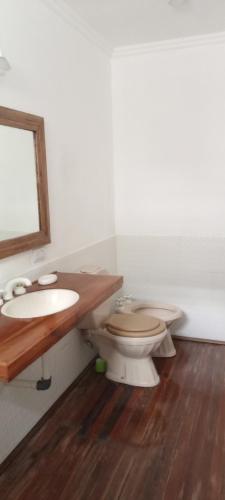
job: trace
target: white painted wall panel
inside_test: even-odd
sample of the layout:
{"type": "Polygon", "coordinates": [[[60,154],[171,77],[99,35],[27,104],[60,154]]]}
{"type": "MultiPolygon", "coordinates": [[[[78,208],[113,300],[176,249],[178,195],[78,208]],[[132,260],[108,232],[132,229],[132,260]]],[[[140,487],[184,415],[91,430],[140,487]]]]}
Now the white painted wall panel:
{"type": "Polygon", "coordinates": [[[225,198],[224,194],[225,176],[225,143],[224,139],[225,119],[225,67],[223,63],[225,52],[225,45],[215,45],[183,50],[165,51],[113,60],[113,94],[115,181],[116,189],[116,229],[118,234],[161,235],[207,237],[225,237],[225,198]]]}
{"type": "Polygon", "coordinates": [[[115,189],[118,271],[125,275],[126,291],[141,299],[160,300],[177,304],[185,311],[186,317],[178,333],[187,336],[221,340],[225,340],[225,145],[224,137],[225,123],[225,68],[224,63],[225,45],[219,44],[180,50],[171,50],[136,56],[123,57],[113,60],[113,101],[115,189]]]}
{"type": "MultiPolygon", "coordinates": [[[[13,69],[0,81],[1,105],[44,116],[45,121],[52,243],[46,247],[46,262],[62,257],[114,234],[113,208],[112,167],[111,72],[109,57],[80,34],[71,24],[66,22],[46,6],[44,2],[37,0],[1,0],[0,30],[1,36],[0,44],[13,69]]],[[[32,266],[30,253],[13,258],[13,262],[19,272],[24,272],[32,266]]],[[[11,273],[11,261],[7,259],[0,262],[0,284],[2,273],[11,273]]]]}

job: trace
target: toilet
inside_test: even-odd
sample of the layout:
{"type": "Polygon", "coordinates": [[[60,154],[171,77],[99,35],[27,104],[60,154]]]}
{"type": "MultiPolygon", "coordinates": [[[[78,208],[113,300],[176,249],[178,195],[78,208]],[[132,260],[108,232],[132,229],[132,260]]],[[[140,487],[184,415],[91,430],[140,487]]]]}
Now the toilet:
{"type": "Polygon", "coordinates": [[[107,378],[114,381],[134,386],[149,387],[154,387],[159,383],[160,379],[151,356],[152,351],[156,350],[164,339],[167,334],[166,326],[164,322],[152,317],[146,315],[132,314],[121,314],[117,313],[110,316],[105,322],[105,328],[100,335],[95,337],[96,344],[98,345],[100,354],[107,362],[107,378]]]}
{"type": "MultiPolygon", "coordinates": [[[[152,351],[158,348],[167,334],[166,326],[164,322],[160,320],[146,315],[113,313],[103,320],[101,313],[101,305],[96,310],[89,314],[78,326],[85,339],[93,343],[96,347],[100,355],[107,363],[107,368],[106,377],[110,380],[134,386],[149,387],[154,387],[159,383],[160,379],[151,356],[152,351]]],[[[103,304],[105,314],[107,304],[103,304]]],[[[108,299],[108,306],[111,307],[108,299]]]]}
{"type": "Polygon", "coordinates": [[[162,342],[159,347],[156,347],[152,353],[152,357],[172,357],[176,355],[176,350],[171,336],[170,329],[171,326],[174,322],[182,317],[182,311],[177,307],[173,305],[160,303],[156,302],[144,302],[127,300],[120,299],[120,304],[118,308],[117,307],[118,312],[128,314],[133,314],[148,315],[146,316],[157,318],[165,322],[167,329],[167,334],[162,342]]]}
{"type": "MultiPolygon", "coordinates": [[[[153,387],[157,385],[160,379],[151,356],[152,352],[158,349],[167,335],[167,331],[165,322],[159,319],[144,314],[126,313],[124,312],[115,314],[116,303],[121,293],[117,292],[94,310],[87,314],[84,318],[78,325],[78,327],[84,340],[95,346],[100,355],[107,363],[107,368],[106,377],[111,380],[122,383],[134,386],[149,387],[153,387]]],[[[105,270],[97,266],[84,266],[79,272],[90,274],[106,274],[105,270]]]]}
{"type": "MultiPolygon", "coordinates": [[[[133,386],[148,387],[154,387],[159,383],[160,379],[154,364],[152,357],[170,357],[176,354],[173,342],[168,329],[172,323],[182,315],[181,311],[174,306],[150,302],[144,303],[132,301],[122,296],[119,290],[102,304],[85,316],[78,326],[84,340],[95,346],[100,355],[107,363],[106,377],[111,380],[133,386]]],[[[91,265],[81,267],[80,272],[90,274],[107,274],[106,270],[99,266],[91,265]]]]}

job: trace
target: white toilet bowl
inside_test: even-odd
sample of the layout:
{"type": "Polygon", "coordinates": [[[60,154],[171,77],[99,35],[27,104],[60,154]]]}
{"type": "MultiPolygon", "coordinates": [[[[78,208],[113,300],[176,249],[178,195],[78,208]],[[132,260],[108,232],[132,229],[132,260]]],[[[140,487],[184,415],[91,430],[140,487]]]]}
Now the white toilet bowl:
{"type": "Polygon", "coordinates": [[[121,313],[129,314],[136,314],[147,315],[152,317],[157,318],[165,322],[167,329],[167,334],[164,339],[160,346],[155,347],[154,352],[152,352],[152,357],[172,357],[176,355],[176,351],[171,335],[169,327],[174,323],[174,321],[182,317],[182,311],[177,307],[173,305],[154,302],[129,301],[129,303],[120,306],[117,310],[121,313]]]}
{"type": "Polygon", "coordinates": [[[90,334],[96,346],[101,357],[107,361],[107,368],[106,377],[111,380],[133,386],[152,387],[158,384],[160,380],[150,353],[155,349],[159,347],[167,334],[165,323],[155,318],[133,314],[113,314],[105,321],[105,328],[97,330],[92,330],[90,334]]]}
{"type": "MultiPolygon", "coordinates": [[[[152,387],[159,383],[159,377],[151,357],[170,357],[176,354],[172,339],[168,328],[174,321],[182,316],[181,312],[177,307],[165,304],[160,304],[151,302],[145,303],[127,300],[127,297],[122,297],[119,291],[94,310],[86,315],[84,319],[78,325],[83,337],[86,342],[90,342],[96,346],[101,357],[107,361],[107,378],[119,382],[135,386],[152,387]],[[115,308],[118,314],[114,314],[115,308]]],[[[100,266],[89,265],[81,267],[80,272],[91,274],[107,274],[106,270],[100,266]]]]}

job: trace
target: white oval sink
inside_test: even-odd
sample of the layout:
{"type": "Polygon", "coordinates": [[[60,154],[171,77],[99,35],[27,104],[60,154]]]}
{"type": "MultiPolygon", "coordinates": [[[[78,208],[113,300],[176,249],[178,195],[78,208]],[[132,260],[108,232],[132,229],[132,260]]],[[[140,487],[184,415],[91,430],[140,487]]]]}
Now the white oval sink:
{"type": "Polygon", "coordinates": [[[79,294],[75,291],[64,289],[49,289],[28,293],[27,294],[16,298],[3,305],[1,312],[5,316],[13,318],[24,319],[40,317],[50,315],[65,310],[78,302],[79,298],[79,294]]]}

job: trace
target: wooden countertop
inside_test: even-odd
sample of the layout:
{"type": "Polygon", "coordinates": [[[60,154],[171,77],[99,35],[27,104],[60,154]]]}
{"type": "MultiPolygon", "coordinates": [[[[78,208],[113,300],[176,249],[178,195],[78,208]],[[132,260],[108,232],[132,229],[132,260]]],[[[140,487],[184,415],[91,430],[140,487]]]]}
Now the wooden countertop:
{"type": "Polygon", "coordinates": [[[22,371],[30,364],[43,354],[64,336],[89,312],[94,309],[122,287],[123,279],[121,276],[104,275],[93,275],[69,273],[57,273],[58,277],[58,281],[52,285],[44,287],[40,287],[36,282],[28,291],[33,291],[54,288],[61,288],[70,289],[76,291],[80,294],[80,300],[74,305],[64,311],[51,315],[39,318],[29,319],[14,319],[6,317],[0,314],[0,380],[6,381],[10,381],[22,371]]]}

